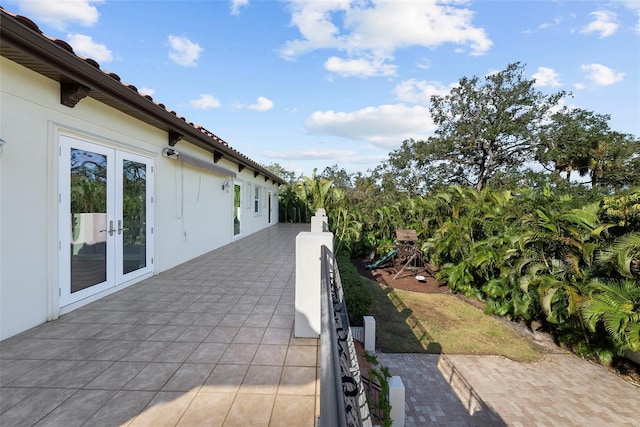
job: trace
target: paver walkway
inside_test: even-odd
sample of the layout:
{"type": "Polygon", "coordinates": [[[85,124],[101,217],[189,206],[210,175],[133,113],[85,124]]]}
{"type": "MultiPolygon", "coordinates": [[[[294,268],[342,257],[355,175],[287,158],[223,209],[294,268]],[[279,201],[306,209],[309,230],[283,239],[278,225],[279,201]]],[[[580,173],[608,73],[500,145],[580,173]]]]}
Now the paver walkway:
{"type": "Polygon", "coordinates": [[[569,354],[546,354],[542,361],[531,363],[520,363],[498,356],[482,356],[415,354],[376,354],[380,363],[389,366],[392,374],[401,376],[406,389],[406,426],[550,426],[640,426],[640,389],[613,374],[603,367],[569,354]]]}
{"type": "Polygon", "coordinates": [[[309,226],[279,224],[240,240],[76,310],[55,321],[49,322],[0,343],[0,426],[14,427],[31,426],[192,426],[213,425],[236,426],[313,426],[317,412],[318,372],[318,340],[292,338],[294,311],[295,236],[309,226]]]}

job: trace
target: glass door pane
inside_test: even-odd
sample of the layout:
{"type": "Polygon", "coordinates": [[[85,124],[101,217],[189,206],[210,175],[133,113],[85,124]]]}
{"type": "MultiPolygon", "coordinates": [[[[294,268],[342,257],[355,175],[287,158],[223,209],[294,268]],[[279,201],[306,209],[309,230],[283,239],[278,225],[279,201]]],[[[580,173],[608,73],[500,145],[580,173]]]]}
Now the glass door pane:
{"type": "Polygon", "coordinates": [[[241,231],[241,185],[237,184],[234,184],[234,236],[240,235],[241,231]]]}
{"type": "Polygon", "coordinates": [[[70,154],[70,213],[69,218],[71,225],[70,261],[71,277],[70,291],[72,294],[87,288],[107,281],[107,238],[113,234],[113,227],[112,220],[110,229],[107,219],[107,171],[108,163],[106,155],[71,147],[70,154]]]}
{"type": "Polygon", "coordinates": [[[147,240],[146,220],[147,214],[147,172],[145,163],[124,159],[122,165],[123,169],[122,178],[122,219],[118,221],[118,234],[122,234],[122,251],[123,255],[122,264],[123,275],[147,266],[146,250],[147,240]]]}
{"type": "Polygon", "coordinates": [[[117,285],[152,271],[152,222],[153,166],[152,159],[134,154],[120,151],[116,151],[116,207],[115,211],[116,227],[116,251],[115,256],[117,285]]]}

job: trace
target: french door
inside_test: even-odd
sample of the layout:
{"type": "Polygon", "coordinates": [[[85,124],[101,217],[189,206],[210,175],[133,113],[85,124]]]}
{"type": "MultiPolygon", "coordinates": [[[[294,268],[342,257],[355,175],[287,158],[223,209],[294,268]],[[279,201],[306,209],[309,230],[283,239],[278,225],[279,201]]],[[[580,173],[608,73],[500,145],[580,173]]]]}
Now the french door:
{"type": "Polygon", "coordinates": [[[60,139],[59,215],[60,307],[65,306],[114,287],[148,273],[152,272],[153,203],[153,161],[149,158],[92,143],[61,134],[60,139]]]}

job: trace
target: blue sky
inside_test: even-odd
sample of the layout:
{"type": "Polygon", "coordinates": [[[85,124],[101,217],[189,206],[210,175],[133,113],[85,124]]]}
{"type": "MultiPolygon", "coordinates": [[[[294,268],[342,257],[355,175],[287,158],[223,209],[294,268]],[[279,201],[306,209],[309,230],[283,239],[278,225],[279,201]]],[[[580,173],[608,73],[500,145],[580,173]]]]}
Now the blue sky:
{"type": "Polygon", "coordinates": [[[188,120],[207,128],[244,154],[261,164],[279,163],[288,170],[309,175],[313,170],[336,164],[350,172],[365,171],[379,164],[407,138],[425,139],[435,130],[429,114],[429,97],[434,94],[446,94],[461,77],[484,76],[517,61],[526,64],[526,76],[537,80],[537,88],[547,94],[562,90],[573,92],[566,105],[611,115],[611,128],[640,136],[640,0],[590,1],[519,0],[439,1],[317,0],[313,1],[239,0],[164,1],[90,0],[63,1],[4,0],[4,9],[30,17],[45,34],[70,42],[77,54],[95,59],[103,70],[113,72],[188,120]]]}

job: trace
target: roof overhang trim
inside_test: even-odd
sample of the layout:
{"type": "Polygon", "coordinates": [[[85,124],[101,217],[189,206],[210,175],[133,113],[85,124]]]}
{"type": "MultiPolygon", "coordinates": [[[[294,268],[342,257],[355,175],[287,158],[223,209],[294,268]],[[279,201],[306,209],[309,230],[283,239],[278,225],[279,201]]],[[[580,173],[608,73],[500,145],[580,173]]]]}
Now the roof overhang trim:
{"type": "MultiPolygon", "coordinates": [[[[0,35],[1,55],[20,63],[20,61],[13,57],[10,47],[30,57],[29,64],[20,64],[32,69],[34,60],[51,70],[51,74],[57,74],[59,82],[72,83],[89,89],[87,96],[100,100],[107,99],[114,101],[110,105],[116,108],[123,105],[136,112],[136,117],[157,128],[182,135],[183,140],[210,152],[217,158],[224,157],[239,164],[239,171],[247,167],[272,179],[279,184],[287,183],[282,178],[223,143],[218,141],[174,113],[167,110],[141,94],[132,86],[127,86],[119,81],[114,75],[103,72],[95,61],[89,59],[83,60],[61,44],[48,38],[21,21],[23,17],[15,17],[0,7],[1,18],[0,35]]],[[[130,110],[124,112],[130,115],[130,110]]]]}

